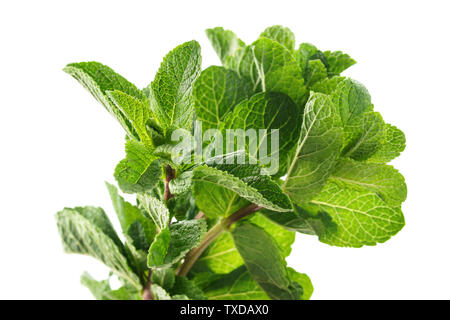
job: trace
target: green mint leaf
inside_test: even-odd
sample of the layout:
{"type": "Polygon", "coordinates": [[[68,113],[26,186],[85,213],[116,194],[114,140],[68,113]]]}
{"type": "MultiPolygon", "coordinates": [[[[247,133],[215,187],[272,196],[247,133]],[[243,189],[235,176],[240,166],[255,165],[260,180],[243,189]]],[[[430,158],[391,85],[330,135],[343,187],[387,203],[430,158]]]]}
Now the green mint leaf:
{"type": "Polygon", "coordinates": [[[165,258],[167,254],[171,238],[170,230],[166,228],[161,230],[155,238],[154,242],[150,245],[148,256],[148,260],[147,264],[149,268],[160,267],[164,265],[165,258]]]}
{"type": "Polygon", "coordinates": [[[169,291],[173,298],[184,295],[186,298],[180,300],[190,299],[195,300],[205,300],[206,298],[204,294],[200,288],[196,285],[194,281],[187,279],[186,277],[176,276],[174,285],[169,291]]]}
{"type": "Polygon", "coordinates": [[[335,91],[338,84],[346,78],[343,77],[335,76],[333,77],[324,79],[313,84],[310,88],[312,91],[327,94],[331,94],[335,91]]]}
{"type": "Polygon", "coordinates": [[[294,211],[281,214],[280,213],[268,210],[262,210],[261,213],[272,221],[286,229],[292,231],[310,235],[319,235],[323,233],[325,229],[335,231],[337,228],[336,224],[332,220],[332,219],[326,212],[320,211],[308,211],[294,204],[294,211]]]}
{"type": "Polygon", "coordinates": [[[163,230],[168,226],[170,218],[170,213],[164,202],[148,194],[140,193],[137,197],[139,201],[140,205],[149,215],[159,230],[163,230]]]}
{"type": "Polygon", "coordinates": [[[221,27],[215,27],[217,28],[207,29],[206,34],[218,56],[224,66],[228,57],[234,55],[235,51],[240,48],[245,47],[245,43],[236,36],[233,32],[229,30],[225,30],[221,27]]]}
{"type": "Polygon", "coordinates": [[[264,140],[267,145],[266,153],[268,157],[277,157],[279,162],[279,169],[276,175],[280,176],[284,174],[286,169],[289,152],[297,142],[299,137],[302,118],[302,111],[286,94],[270,92],[272,93],[261,93],[253,95],[250,99],[242,102],[235,107],[232,113],[225,119],[225,129],[242,129],[240,136],[239,131],[235,131],[235,137],[244,139],[246,146],[246,152],[252,157],[256,158],[261,155],[260,146],[264,140]],[[273,151],[272,142],[272,130],[278,130],[279,140],[279,144],[278,151],[273,151]],[[256,133],[254,137],[246,137],[244,131],[248,129],[255,129],[256,133]],[[267,129],[266,134],[263,135],[259,133],[259,129],[267,129]]]}
{"type": "Polygon", "coordinates": [[[309,300],[311,297],[313,293],[314,289],[312,283],[310,279],[306,274],[300,273],[291,268],[288,267],[288,273],[291,280],[297,283],[301,286],[302,290],[300,300],[309,300]]]}
{"type": "Polygon", "coordinates": [[[193,93],[195,100],[195,108],[198,119],[202,121],[202,125],[204,130],[212,128],[219,128],[227,114],[232,111],[236,104],[250,96],[250,90],[244,81],[232,70],[226,69],[222,67],[212,66],[203,71],[194,84],[193,93]]]}
{"type": "Polygon", "coordinates": [[[292,210],[289,200],[276,183],[272,182],[268,176],[256,175],[247,175],[243,178],[240,174],[247,173],[248,166],[244,165],[228,165],[218,166],[218,169],[202,165],[193,170],[192,180],[194,183],[194,195],[198,208],[206,214],[213,218],[218,214],[222,215],[234,213],[229,208],[233,207],[233,209],[245,203],[237,197],[244,198],[250,202],[269,209],[276,211],[284,212],[292,210]],[[218,187],[229,190],[235,194],[226,193],[221,198],[218,190],[212,189],[218,187]],[[220,211],[216,209],[210,210],[208,206],[214,201],[224,211],[220,211]],[[212,190],[214,195],[219,197],[215,199],[210,198],[208,193],[204,190],[212,190]],[[226,168],[223,166],[229,166],[227,171],[219,170],[226,168]],[[238,205],[236,201],[240,201],[238,205]]]}
{"type": "Polygon", "coordinates": [[[142,298],[140,294],[136,289],[128,287],[129,286],[123,286],[119,288],[119,289],[106,292],[105,293],[103,297],[103,300],[142,300],[142,298]]]}
{"type": "Polygon", "coordinates": [[[400,155],[401,152],[405,149],[406,143],[405,135],[401,130],[394,126],[389,124],[384,125],[383,139],[380,148],[366,161],[377,163],[385,163],[389,162],[400,155]]]}
{"type": "Polygon", "coordinates": [[[334,182],[343,188],[350,186],[357,189],[369,190],[375,193],[389,205],[394,207],[399,205],[406,200],[407,193],[407,189],[405,181],[403,177],[396,169],[389,165],[369,163],[363,163],[349,159],[340,159],[336,164],[336,166],[329,180],[334,182]]]}
{"type": "Polygon", "coordinates": [[[147,146],[151,147],[153,143],[147,131],[146,126],[147,122],[150,118],[150,110],[147,101],[147,104],[138,99],[123,92],[116,90],[114,91],[107,91],[107,95],[113,102],[122,112],[133,127],[134,131],[138,136],[140,141],[147,146]]]}
{"type": "Polygon", "coordinates": [[[356,63],[356,61],[352,59],[349,55],[344,53],[341,51],[325,51],[324,54],[327,58],[328,64],[328,70],[329,74],[334,75],[338,75],[345,70],[356,63]]]}
{"type": "Polygon", "coordinates": [[[198,209],[195,204],[195,200],[191,192],[189,191],[182,194],[179,194],[175,197],[170,198],[168,202],[168,206],[171,216],[175,217],[179,221],[187,219],[189,220],[194,218],[197,214],[199,210],[198,209]]]}
{"type": "Polygon", "coordinates": [[[83,254],[89,255],[101,261],[120,277],[126,280],[139,290],[141,287],[140,278],[132,271],[124,254],[124,248],[107,217],[101,208],[87,207],[71,209],[67,208],[57,213],[56,217],[58,229],[63,242],[64,252],[83,254]]]}
{"type": "Polygon", "coordinates": [[[305,84],[307,87],[311,87],[315,85],[317,83],[321,81],[326,80],[328,75],[327,70],[324,64],[319,60],[320,59],[310,60],[306,68],[304,76],[305,80],[305,84]]]}
{"type": "Polygon", "coordinates": [[[295,45],[295,36],[294,34],[289,28],[283,27],[279,25],[275,25],[267,28],[261,33],[260,37],[264,37],[275,41],[286,47],[289,51],[294,51],[295,45]]]}
{"type": "Polygon", "coordinates": [[[382,146],[384,135],[384,122],[380,114],[376,112],[369,111],[364,113],[357,121],[348,122],[344,130],[347,140],[346,146],[343,151],[343,155],[350,158],[361,161],[367,159],[374,154],[382,146]]]}
{"type": "Polygon", "coordinates": [[[111,291],[109,278],[105,280],[99,281],[95,280],[88,272],[84,272],[82,275],[80,280],[82,285],[88,288],[96,300],[103,300],[104,298],[104,294],[109,291],[111,291]]]}
{"type": "Polygon", "coordinates": [[[152,274],[151,277],[152,283],[156,284],[160,286],[165,290],[169,292],[170,288],[171,290],[175,283],[175,273],[173,269],[169,268],[156,268],[152,270],[152,274]]]}
{"type": "MultiPolygon", "coordinates": [[[[218,274],[227,274],[243,264],[243,261],[238,252],[235,246],[232,238],[230,232],[225,232],[212,242],[208,248],[198,260],[196,264],[197,269],[199,269],[204,265],[212,271],[218,274]]],[[[295,238],[295,234],[277,225],[258,213],[256,213],[248,220],[260,227],[273,237],[280,249],[281,254],[286,257],[291,253],[291,246],[294,242],[295,238]]],[[[291,212],[281,213],[273,212],[282,216],[289,214],[291,212]]]]}
{"type": "Polygon", "coordinates": [[[144,192],[149,190],[156,186],[162,174],[161,165],[161,161],[146,146],[136,141],[130,140],[125,144],[126,157],[116,166],[114,175],[122,191],[129,193],[144,192]]]}
{"type": "Polygon", "coordinates": [[[302,72],[302,74],[305,74],[308,64],[309,60],[319,52],[319,50],[313,45],[309,43],[302,43],[301,45],[300,43],[298,50],[296,50],[294,54],[297,62],[302,72]]]}
{"type": "Polygon", "coordinates": [[[172,300],[172,299],[166,290],[165,290],[160,286],[156,284],[152,284],[150,289],[151,295],[153,300],[172,300]]]}
{"type": "Polygon", "coordinates": [[[269,300],[269,298],[259,285],[255,282],[244,265],[235,270],[218,278],[213,275],[207,275],[208,277],[212,277],[213,281],[209,282],[202,288],[206,297],[211,300],[269,300]]]}
{"type": "Polygon", "coordinates": [[[289,196],[293,202],[299,204],[307,202],[313,198],[322,188],[325,184],[331,172],[335,162],[340,152],[342,143],[342,127],[340,118],[335,105],[326,94],[312,93],[307,103],[305,109],[304,118],[297,147],[291,156],[291,160],[283,188],[289,196]]]}
{"type": "Polygon", "coordinates": [[[242,223],[235,228],[232,233],[235,244],[239,252],[242,257],[249,272],[253,278],[267,294],[271,299],[282,300],[296,300],[300,298],[301,292],[301,287],[295,284],[290,281],[286,264],[277,244],[270,235],[258,226],[248,223],[242,223]]]}
{"type": "Polygon", "coordinates": [[[360,247],[364,245],[375,245],[386,241],[403,228],[404,224],[404,217],[399,207],[390,207],[375,193],[369,190],[364,191],[349,187],[343,188],[333,182],[329,182],[318,196],[312,200],[307,209],[316,212],[322,211],[326,212],[337,226],[337,229],[332,230],[326,229],[319,236],[320,241],[332,245],[350,247],[360,247]]]}
{"type": "Polygon", "coordinates": [[[206,232],[206,223],[203,218],[196,220],[185,220],[171,224],[169,230],[171,231],[164,230],[157,236],[155,241],[150,248],[148,259],[148,267],[169,267],[178,262],[193,248],[198,245],[206,232]],[[160,237],[160,236],[163,231],[166,235],[160,237]]]}
{"type": "Polygon", "coordinates": [[[84,86],[107,110],[122,126],[130,137],[134,137],[138,140],[138,137],[131,123],[123,113],[111,100],[107,93],[109,91],[119,90],[139,100],[143,103],[148,103],[148,99],[146,97],[137,87],[115,72],[109,67],[97,62],[82,62],[76,63],[68,64],[63,70],[72,76],[84,86]]]}
{"type": "Polygon", "coordinates": [[[361,84],[351,79],[346,79],[338,83],[335,91],[332,95],[332,100],[337,106],[341,115],[342,122],[345,128],[348,126],[359,123],[363,114],[372,109],[371,96],[365,87],[361,84]]]}
{"type": "Polygon", "coordinates": [[[142,246],[139,246],[139,249],[147,250],[149,245],[154,239],[156,232],[155,226],[150,219],[143,214],[140,209],[126,201],[124,199],[119,193],[116,187],[112,184],[106,183],[114,208],[124,233],[130,235],[133,240],[141,240],[138,242],[145,242],[146,244],[142,246]],[[144,235],[143,240],[141,235],[144,235]]]}
{"type": "Polygon", "coordinates": [[[230,67],[250,83],[254,92],[280,92],[287,95],[299,106],[303,106],[307,96],[307,92],[300,68],[292,53],[282,45],[275,41],[265,38],[260,38],[251,45],[239,50],[229,63],[230,67]]]}
{"type": "Polygon", "coordinates": [[[201,64],[200,45],[195,41],[191,41],[178,46],[166,55],[153,81],[150,86],[150,107],[156,117],[159,124],[166,133],[169,129],[183,128],[190,129],[194,110],[193,104],[192,89],[192,85],[200,73],[201,69],[201,64]]]}

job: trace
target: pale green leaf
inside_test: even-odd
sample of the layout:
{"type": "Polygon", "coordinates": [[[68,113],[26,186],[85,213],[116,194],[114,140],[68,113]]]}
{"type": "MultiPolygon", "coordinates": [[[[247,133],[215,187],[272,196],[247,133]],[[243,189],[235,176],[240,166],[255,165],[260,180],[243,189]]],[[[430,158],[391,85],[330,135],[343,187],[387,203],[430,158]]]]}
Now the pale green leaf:
{"type": "Polygon", "coordinates": [[[172,300],[172,299],[166,290],[165,290],[160,286],[156,284],[152,284],[150,290],[152,299],[155,300],[172,300]]]}
{"type": "Polygon", "coordinates": [[[338,83],[335,91],[332,95],[332,99],[338,108],[341,115],[342,122],[345,128],[348,124],[354,124],[359,122],[362,116],[366,111],[370,111],[372,109],[371,100],[371,96],[365,87],[357,81],[350,79],[346,79],[338,83]]]}
{"type": "Polygon", "coordinates": [[[201,64],[200,45],[195,41],[191,41],[178,46],[166,55],[150,87],[150,106],[159,124],[166,132],[171,129],[182,128],[190,129],[194,110],[192,92],[192,85],[200,73],[201,69],[201,64]]]}
{"type": "Polygon", "coordinates": [[[356,63],[356,61],[352,59],[349,55],[344,53],[341,51],[325,51],[324,54],[327,58],[328,66],[328,71],[330,75],[338,75],[345,70],[356,63]]]}
{"type": "Polygon", "coordinates": [[[313,293],[314,289],[312,283],[310,279],[306,274],[300,273],[291,268],[288,268],[288,273],[291,280],[297,283],[301,286],[302,290],[300,300],[309,300],[311,297],[313,293]]]}
{"type": "Polygon", "coordinates": [[[291,200],[298,204],[304,203],[310,200],[318,193],[325,184],[331,172],[335,162],[340,152],[342,144],[342,132],[341,121],[335,105],[326,94],[313,93],[307,103],[305,109],[304,118],[299,141],[295,153],[293,153],[287,175],[284,183],[283,188],[289,196],[291,200]]]}
{"type": "Polygon", "coordinates": [[[406,143],[405,135],[401,130],[394,126],[389,124],[385,124],[384,127],[383,140],[379,149],[366,161],[377,163],[386,163],[390,161],[399,156],[401,152],[405,149],[406,143]]]}
{"type": "MultiPolygon", "coordinates": [[[[224,232],[217,239],[213,241],[203,255],[197,260],[197,267],[203,264],[207,266],[212,271],[219,274],[224,274],[232,271],[243,264],[243,261],[238,252],[235,246],[232,238],[230,232],[224,232]]],[[[295,238],[295,234],[277,225],[258,213],[256,213],[249,219],[252,223],[262,228],[273,237],[277,244],[283,257],[287,257],[291,251],[291,246],[294,242],[295,238]]],[[[273,212],[282,216],[286,214],[290,214],[290,212],[283,213],[273,212]]]]}
{"type": "MultiPolygon", "coordinates": [[[[124,200],[124,198],[119,195],[117,188],[113,185],[106,182],[106,185],[108,190],[116,213],[119,219],[123,232],[131,236],[140,234],[140,229],[142,228],[144,239],[148,245],[152,242],[155,236],[156,232],[155,226],[148,217],[145,216],[138,207],[134,206],[128,202],[124,200]]],[[[147,250],[148,248],[142,248],[137,248],[147,250]]],[[[137,237],[131,237],[135,240],[137,237]]]]}
{"type": "Polygon", "coordinates": [[[329,182],[317,197],[313,199],[307,209],[315,212],[324,211],[331,217],[337,228],[333,230],[325,229],[319,236],[319,240],[330,245],[352,247],[360,247],[364,245],[373,245],[384,242],[401,230],[404,225],[404,217],[399,207],[390,207],[375,193],[369,190],[364,191],[349,187],[344,188],[333,182],[329,182]]]}
{"type": "Polygon", "coordinates": [[[140,100],[144,103],[148,103],[148,99],[146,97],[137,87],[115,72],[109,67],[97,62],[81,62],[68,64],[63,70],[72,76],[82,84],[107,110],[122,126],[130,137],[139,138],[134,130],[132,125],[120,109],[111,101],[106,92],[113,90],[119,90],[135,98],[140,100]]]}
{"type": "Polygon", "coordinates": [[[121,278],[125,279],[134,286],[140,290],[141,285],[139,277],[132,271],[124,254],[124,248],[114,231],[110,222],[101,208],[86,207],[86,208],[65,209],[57,213],[56,218],[59,232],[63,242],[64,250],[68,253],[76,253],[89,255],[101,261],[106,265],[121,278]]]}
{"type": "Polygon", "coordinates": [[[293,51],[295,47],[295,36],[293,32],[288,28],[279,25],[275,25],[267,28],[261,33],[260,37],[263,37],[268,38],[277,42],[284,46],[291,51],[293,51]]]}
{"type": "Polygon", "coordinates": [[[144,192],[149,190],[156,186],[162,174],[161,167],[161,161],[144,145],[136,141],[128,140],[125,145],[126,157],[116,166],[114,175],[122,191],[129,193],[144,192]]]}
{"type": "Polygon", "coordinates": [[[277,42],[267,38],[260,38],[251,45],[239,50],[230,62],[230,67],[247,80],[251,85],[254,92],[280,92],[287,95],[299,106],[303,106],[307,96],[307,92],[300,68],[292,53],[282,45],[277,42]]]}
{"type": "Polygon", "coordinates": [[[330,178],[330,180],[343,187],[350,186],[363,191],[365,190],[369,190],[375,193],[389,205],[394,207],[399,205],[406,200],[407,190],[406,184],[404,178],[396,169],[391,166],[383,164],[368,163],[364,163],[348,159],[340,159],[336,164],[336,166],[330,178]]]}
{"type": "Polygon", "coordinates": [[[346,157],[361,161],[367,159],[375,153],[382,146],[384,135],[384,122],[381,116],[378,112],[370,111],[366,112],[356,121],[347,122],[347,124],[344,128],[344,134],[346,137],[345,147],[342,153],[346,157]]]}
{"type": "Polygon", "coordinates": [[[150,109],[148,105],[148,101],[143,102],[140,100],[121,91],[116,90],[114,91],[107,91],[107,95],[116,106],[116,107],[120,109],[127,119],[130,122],[138,136],[140,141],[147,146],[151,147],[153,143],[147,131],[146,125],[150,118],[150,109]]]}
{"type": "Polygon", "coordinates": [[[221,27],[215,27],[217,28],[207,29],[206,34],[218,56],[224,66],[228,57],[234,55],[235,51],[240,48],[245,47],[245,43],[236,36],[233,32],[229,30],[225,30],[221,27]]]}
{"type": "Polygon", "coordinates": [[[244,261],[247,268],[252,277],[268,295],[271,299],[282,300],[296,300],[300,298],[301,292],[300,284],[292,283],[289,277],[288,272],[284,258],[280,252],[278,246],[271,236],[261,228],[249,223],[242,223],[235,228],[232,233],[235,244],[244,261]]]}
{"type": "Polygon", "coordinates": [[[313,86],[317,83],[324,80],[328,79],[327,76],[328,78],[327,70],[324,64],[319,59],[315,59],[308,62],[308,64],[306,68],[304,76],[305,80],[305,84],[308,88],[313,86]]]}
{"type": "Polygon", "coordinates": [[[149,215],[159,230],[166,228],[168,226],[170,217],[170,213],[164,202],[146,193],[139,193],[137,196],[140,205],[149,215]]]}

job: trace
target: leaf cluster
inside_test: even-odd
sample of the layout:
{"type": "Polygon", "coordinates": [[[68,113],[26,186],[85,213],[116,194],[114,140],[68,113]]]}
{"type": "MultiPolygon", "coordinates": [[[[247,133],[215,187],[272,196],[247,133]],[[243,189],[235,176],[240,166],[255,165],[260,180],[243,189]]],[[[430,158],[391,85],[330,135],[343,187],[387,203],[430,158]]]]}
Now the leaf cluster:
{"type": "MultiPolygon", "coordinates": [[[[108,300],[141,299],[167,300],[174,299],[309,299],[314,289],[308,276],[287,266],[286,260],[297,233],[317,236],[320,241],[331,246],[360,247],[385,242],[405,226],[401,206],[405,200],[407,191],[404,177],[388,163],[405,149],[405,136],[398,128],[385,122],[375,109],[369,92],[362,84],[340,74],[356,62],[342,51],[322,51],[307,42],[296,45],[294,34],[288,28],[273,26],[263,31],[255,42],[247,45],[231,31],[218,27],[205,31],[222,64],[201,70],[200,45],[195,41],[185,42],[166,55],[154,79],[147,87],[140,89],[105,65],[95,62],[71,63],[63,69],[82,84],[122,126],[126,133],[125,156],[117,165],[114,176],[122,192],[136,195],[135,203],[126,202],[115,185],[106,183],[122,232],[119,237],[103,209],[95,207],[66,208],[55,215],[65,252],[90,255],[105,264],[123,285],[115,290],[111,288],[109,279],[98,281],[85,272],[81,283],[90,289],[95,298],[108,300]],[[192,133],[195,120],[202,121],[203,129],[269,129],[279,129],[279,170],[271,176],[261,174],[264,164],[241,164],[212,161],[194,165],[179,164],[172,159],[177,147],[170,138],[175,129],[192,133]]],[[[254,141],[246,141],[243,153],[250,158],[256,156],[254,141]]],[[[238,153],[230,153],[223,158],[236,157],[238,153]]]]}

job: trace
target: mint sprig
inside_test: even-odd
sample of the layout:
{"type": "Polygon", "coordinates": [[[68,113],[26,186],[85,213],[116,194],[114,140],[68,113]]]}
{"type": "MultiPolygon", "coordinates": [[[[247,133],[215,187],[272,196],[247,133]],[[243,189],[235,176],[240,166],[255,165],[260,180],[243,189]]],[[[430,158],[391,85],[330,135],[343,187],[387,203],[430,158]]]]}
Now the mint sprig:
{"type": "Polygon", "coordinates": [[[122,192],[135,195],[135,203],[127,202],[114,185],[106,183],[122,230],[122,237],[117,234],[104,211],[96,206],[65,208],[56,214],[57,226],[66,252],[90,255],[108,266],[121,283],[120,288],[112,290],[109,279],[98,281],[85,272],[80,280],[97,299],[109,300],[250,299],[309,299],[314,291],[308,276],[289,267],[286,261],[297,233],[317,236],[322,243],[335,246],[358,247],[383,243],[401,230],[405,223],[401,207],[407,196],[405,178],[389,163],[405,149],[405,136],[400,129],[384,122],[374,105],[368,90],[361,83],[340,74],[357,62],[341,51],[323,51],[309,43],[296,44],[293,31],[281,26],[270,26],[253,42],[247,45],[231,31],[218,27],[205,31],[222,64],[201,70],[200,46],[195,40],[181,44],[166,55],[153,81],[142,90],[108,67],[98,62],[70,63],[63,69],[78,81],[96,98],[126,131],[125,158],[117,164],[114,175],[122,192]],[[233,142],[242,141],[241,149],[220,153],[220,148],[229,146],[216,135],[212,139],[199,141],[198,130],[202,127],[220,134],[236,131],[233,142]],[[267,142],[277,165],[275,173],[268,170],[269,164],[260,157],[264,147],[261,141],[267,142]],[[179,145],[174,136],[185,138],[179,145]],[[249,135],[247,130],[254,130],[258,135],[249,135]]]}

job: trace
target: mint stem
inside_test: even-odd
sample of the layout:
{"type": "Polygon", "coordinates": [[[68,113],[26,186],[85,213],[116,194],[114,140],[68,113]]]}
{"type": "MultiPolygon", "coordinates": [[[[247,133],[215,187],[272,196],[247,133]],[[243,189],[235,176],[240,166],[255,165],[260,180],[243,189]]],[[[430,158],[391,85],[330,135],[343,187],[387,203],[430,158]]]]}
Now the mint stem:
{"type": "Polygon", "coordinates": [[[151,290],[151,282],[152,270],[150,267],[149,272],[146,285],[145,286],[143,293],[143,300],[152,300],[151,290]]]}
{"type": "Polygon", "coordinates": [[[208,246],[210,245],[212,241],[224,231],[230,228],[234,223],[243,218],[263,208],[254,204],[248,206],[240,209],[228,217],[220,221],[207,232],[199,246],[193,249],[186,255],[184,263],[182,264],[177,273],[178,275],[182,276],[186,276],[190,270],[197,260],[208,246]]]}
{"type": "Polygon", "coordinates": [[[172,166],[168,165],[167,164],[166,170],[165,187],[164,198],[166,202],[171,198],[173,197],[173,196],[170,191],[169,186],[170,181],[175,178],[175,170],[170,167],[172,166]]]}

